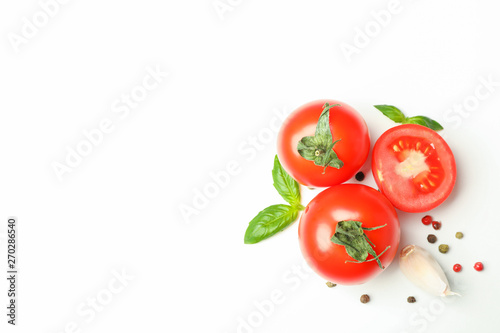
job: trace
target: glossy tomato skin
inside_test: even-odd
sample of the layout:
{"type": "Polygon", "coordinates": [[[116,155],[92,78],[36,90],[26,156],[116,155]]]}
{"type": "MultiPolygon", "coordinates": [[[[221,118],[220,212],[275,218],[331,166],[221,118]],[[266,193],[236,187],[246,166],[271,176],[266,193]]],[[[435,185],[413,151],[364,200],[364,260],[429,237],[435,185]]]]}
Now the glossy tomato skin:
{"type": "Polygon", "coordinates": [[[353,177],[367,159],[370,148],[370,140],[367,126],[361,115],[352,107],[342,102],[324,99],[311,102],[296,109],[284,122],[279,132],[277,140],[278,156],[282,165],[291,176],[303,185],[311,187],[328,187],[342,183],[353,177]],[[330,109],[330,127],[334,141],[341,139],[333,148],[340,160],[344,161],[344,166],[339,169],[328,167],[323,175],[324,167],[315,165],[313,161],[307,160],[300,156],[297,149],[298,142],[305,136],[313,136],[325,103],[342,105],[330,109]]]}
{"type": "Polygon", "coordinates": [[[406,212],[426,212],[438,206],[446,200],[453,190],[457,175],[455,159],[449,146],[437,132],[421,125],[411,124],[406,124],[393,127],[382,134],[374,145],[372,157],[372,173],[380,190],[396,208],[406,212]],[[425,163],[429,170],[410,177],[403,177],[399,175],[396,168],[400,165],[403,159],[400,154],[404,151],[418,151],[426,156],[425,163]],[[425,154],[427,147],[429,151],[425,154]]]}
{"type": "MultiPolygon", "coordinates": [[[[343,184],[326,189],[320,193],[308,204],[301,217],[299,224],[299,241],[302,254],[312,269],[326,280],[345,285],[360,284],[364,283],[383,272],[376,261],[357,263],[345,262],[353,259],[347,254],[344,246],[332,243],[330,239],[335,232],[336,226],[339,221],[348,220],[360,221],[365,228],[370,228],[387,224],[384,228],[364,232],[375,245],[374,249],[377,254],[381,253],[387,246],[391,247],[379,258],[382,264],[386,269],[393,260],[397,252],[400,238],[400,226],[397,214],[393,206],[383,195],[373,188],[359,184],[343,184]]],[[[370,254],[367,259],[374,258],[370,254]]]]}

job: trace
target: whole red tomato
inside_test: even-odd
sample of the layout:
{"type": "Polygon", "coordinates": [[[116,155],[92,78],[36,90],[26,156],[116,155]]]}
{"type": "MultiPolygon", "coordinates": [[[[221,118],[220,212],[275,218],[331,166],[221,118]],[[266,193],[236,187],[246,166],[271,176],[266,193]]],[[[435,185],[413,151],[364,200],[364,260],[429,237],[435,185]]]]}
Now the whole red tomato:
{"type": "MultiPolygon", "coordinates": [[[[342,183],[354,176],[367,159],[370,147],[370,140],[367,126],[361,115],[354,109],[345,103],[333,100],[317,100],[304,105],[295,110],[284,122],[278,135],[277,143],[279,160],[288,173],[301,184],[311,187],[328,187],[342,183]],[[299,151],[299,142],[306,137],[313,137],[317,131],[319,120],[323,113],[326,102],[330,106],[337,105],[329,108],[329,128],[331,135],[330,143],[336,142],[333,147],[334,152],[343,165],[339,168],[332,166],[317,165],[315,161],[304,158],[299,151]]],[[[323,149],[313,141],[310,145],[312,158],[328,153],[331,149],[323,149]]]]}
{"type": "MultiPolygon", "coordinates": [[[[306,260],[313,270],[328,281],[344,285],[361,284],[381,273],[393,260],[397,252],[400,238],[400,226],[396,211],[390,202],[383,195],[373,188],[359,184],[343,184],[326,189],[320,193],[309,203],[301,217],[299,224],[299,241],[301,250],[306,260]],[[366,261],[360,262],[347,253],[349,245],[341,245],[332,241],[332,236],[337,235],[342,238],[340,226],[347,221],[357,221],[362,228],[356,230],[357,240],[365,239],[364,247],[369,244],[373,252],[366,257],[366,261]],[[376,255],[380,261],[374,260],[376,255]]],[[[347,241],[354,247],[359,249],[362,247],[357,241],[347,241]]]]}

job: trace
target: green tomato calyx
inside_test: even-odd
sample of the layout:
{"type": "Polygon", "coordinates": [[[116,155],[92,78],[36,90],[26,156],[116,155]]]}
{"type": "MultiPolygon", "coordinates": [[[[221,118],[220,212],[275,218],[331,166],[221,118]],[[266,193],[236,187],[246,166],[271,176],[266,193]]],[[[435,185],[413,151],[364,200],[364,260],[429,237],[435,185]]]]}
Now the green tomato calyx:
{"type": "Polygon", "coordinates": [[[344,246],[348,255],[355,259],[354,261],[347,261],[345,262],[360,263],[376,260],[378,265],[382,269],[386,269],[382,265],[379,258],[391,247],[389,246],[379,254],[377,255],[373,248],[375,246],[366,235],[364,231],[370,231],[379,229],[385,227],[387,224],[380,226],[369,228],[362,227],[362,223],[358,221],[349,220],[337,222],[335,233],[331,238],[332,242],[339,245],[344,246]],[[372,255],[373,258],[367,260],[368,254],[372,255]]]}
{"type": "Polygon", "coordinates": [[[339,169],[345,164],[340,160],[333,148],[340,139],[334,141],[330,127],[329,114],[330,109],[337,106],[340,106],[340,104],[329,105],[329,103],[325,103],[317,124],[314,136],[306,136],[301,139],[298,144],[297,149],[300,155],[307,160],[313,161],[316,165],[324,167],[323,174],[326,172],[326,168],[329,166],[339,169]]]}

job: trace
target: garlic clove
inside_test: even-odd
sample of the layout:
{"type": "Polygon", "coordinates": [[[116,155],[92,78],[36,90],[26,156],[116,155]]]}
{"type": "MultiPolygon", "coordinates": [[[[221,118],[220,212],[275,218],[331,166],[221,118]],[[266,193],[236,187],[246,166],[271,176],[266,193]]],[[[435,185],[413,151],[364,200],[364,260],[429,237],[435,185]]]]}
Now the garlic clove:
{"type": "Polygon", "coordinates": [[[439,296],[460,295],[452,291],[451,291],[447,277],[437,261],[429,252],[418,246],[414,245],[408,245],[401,250],[399,263],[400,268],[403,273],[410,281],[423,290],[433,295],[439,296]]]}

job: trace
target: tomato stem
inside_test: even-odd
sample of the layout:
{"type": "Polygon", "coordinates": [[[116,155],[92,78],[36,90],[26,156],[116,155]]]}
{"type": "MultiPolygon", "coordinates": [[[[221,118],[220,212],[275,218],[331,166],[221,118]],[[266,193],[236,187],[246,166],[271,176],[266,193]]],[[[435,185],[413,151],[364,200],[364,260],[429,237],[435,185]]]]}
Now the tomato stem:
{"type": "Polygon", "coordinates": [[[349,220],[347,221],[341,221],[337,223],[335,233],[331,238],[332,242],[339,245],[344,246],[348,255],[355,259],[354,261],[347,260],[346,262],[361,263],[375,260],[380,268],[384,269],[379,258],[391,247],[389,246],[379,254],[377,255],[373,248],[375,245],[368,237],[365,233],[365,231],[373,231],[387,226],[387,224],[369,228],[362,227],[362,222],[349,220]],[[373,256],[372,260],[367,258],[369,254],[373,256]]]}
{"type": "Polygon", "coordinates": [[[311,161],[314,161],[315,165],[324,167],[323,174],[325,173],[328,166],[340,169],[344,163],[338,157],[333,148],[340,139],[333,141],[333,137],[330,126],[330,121],[329,112],[332,107],[340,106],[340,104],[329,105],[328,103],[325,103],[316,127],[314,136],[307,136],[302,138],[299,142],[297,146],[298,153],[304,158],[311,161]]]}
{"type": "MultiPolygon", "coordinates": [[[[377,260],[380,266],[381,265],[379,260],[380,256],[381,256],[392,246],[387,246],[385,250],[384,250],[379,254],[374,257],[374,258],[363,261],[355,261],[347,260],[344,262],[357,263],[369,262],[372,261],[377,260]]],[[[383,266],[380,267],[383,269],[385,269],[385,267],[383,266]]]]}

